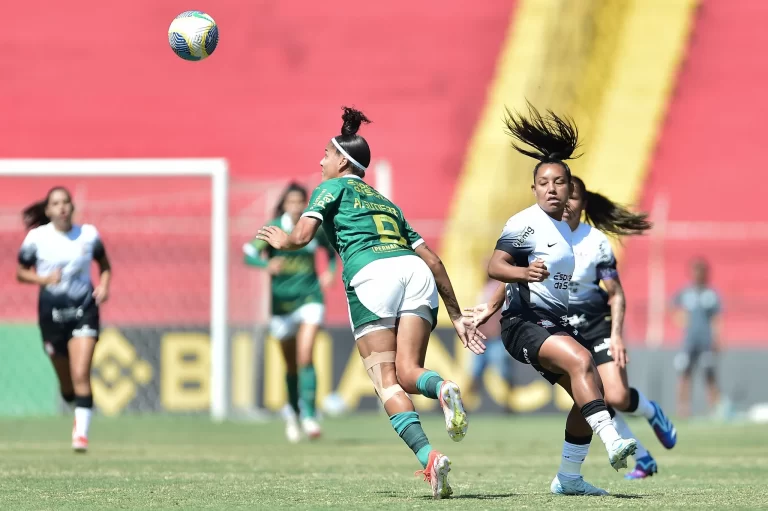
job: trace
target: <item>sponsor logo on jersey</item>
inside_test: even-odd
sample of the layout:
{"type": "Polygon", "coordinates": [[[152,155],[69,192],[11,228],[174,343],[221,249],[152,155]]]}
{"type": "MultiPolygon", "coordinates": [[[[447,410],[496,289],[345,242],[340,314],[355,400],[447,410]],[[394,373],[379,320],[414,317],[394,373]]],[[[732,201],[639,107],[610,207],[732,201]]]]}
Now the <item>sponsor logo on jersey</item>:
{"type": "Polygon", "coordinates": [[[544,319],[538,321],[538,324],[544,328],[550,328],[555,327],[555,324],[548,320],[544,319]]]}
{"type": "Polygon", "coordinates": [[[326,191],[317,197],[313,203],[313,207],[321,209],[324,209],[326,204],[332,202],[334,199],[333,195],[330,192],[326,191]]]}
{"type": "Polygon", "coordinates": [[[512,238],[512,246],[516,248],[520,248],[524,243],[526,239],[534,233],[534,228],[527,226],[522,233],[512,238]]]}

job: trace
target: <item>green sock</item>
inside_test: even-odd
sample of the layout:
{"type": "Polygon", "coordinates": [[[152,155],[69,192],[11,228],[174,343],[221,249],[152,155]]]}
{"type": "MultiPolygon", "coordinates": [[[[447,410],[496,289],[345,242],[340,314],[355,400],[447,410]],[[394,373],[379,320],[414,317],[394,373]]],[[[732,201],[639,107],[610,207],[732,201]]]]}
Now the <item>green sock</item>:
{"type": "Polygon", "coordinates": [[[422,428],[419,418],[418,413],[414,411],[409,411],[395,414],[389,417],[392,426],[398,434],[414,453],[424,469],[426,468],[429,455],[432,449],[427,437],[422,428]]]}
{"type": "Polygon", "coordinates": [[[289,403],[297,415],[299,414],[299,400],[298,377],[296,374],[286,374],[286,381],[288,396],[289,403]]]}
{"type": "Polygon", "coordinates": [[[438,399],[439,390],[443,380],[438,373],[430,370],[421,374],[416,383],[417,390],[424,396],[433,399],[438,399]]]}
{"type": "Polygon", "coordinates": [[[311,364],[300,368],[299,373],[299,395],[303,406],[303,410],[306,417],[315,417],[315,409],[316,387],[317,385],[315,367],[311,364]]]}

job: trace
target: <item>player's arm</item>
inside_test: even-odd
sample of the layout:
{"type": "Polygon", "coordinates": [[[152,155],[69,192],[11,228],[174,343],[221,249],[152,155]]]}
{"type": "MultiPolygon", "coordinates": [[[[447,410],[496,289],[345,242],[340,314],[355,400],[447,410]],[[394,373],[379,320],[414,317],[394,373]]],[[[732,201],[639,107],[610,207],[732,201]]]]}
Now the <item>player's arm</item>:
{"type": "Polygon", "coordinates": [[[679,328],[685,328],[687,323],[687,314],[682,304],[682,296],[685,291],[679,291],[674,297],[671,304],[671,312],[673,323],[679,328]]]}
{"type": "Polygon", "coordinates": [[[711,319],[712,337],[712,350],[717,353],[721,348],[722,336],[721,338],[722,330],[722,323],[721,304],[718,296],[716,303],[711,319]]]}
{"type": "Polygon", "coordinates": [[[505,283],[542,282],[550,275],[543,261],[538,259],[526,266],[517,266],[516,261],[523,260],[527,261],[529,256],[534,251],[533,234],[533,229],[526,225],[518,217],[512,217],[505,226],[495,248],[488,265],[488,274],[490,278],[505,283]]]}
{"type": "Polygon", "coordinates": [[[112,268],[103,243],[98,237],[94,243],[93,252],[93,258],[99,268],[100,273],[99,282],[94,290],[93,295],[97,304],[101,304],[108,299],[112,273],[112,268]]]}
{"type": "Polygon", "coordinates": [[[623,287],[620,281],[617,269],[617,263],[608,239],[604,237],[599,244],[596,268],[596,276],[598,280],[602,281],[608,295],[611,313],[611,350],[615,363],[622,368],[626,366],[628,359],[623,341],[623,327],[626,308],[626,302],[623,287]]]}
{"type": "Polygon", "coordinates": [[[60,282],[61,274],[60,270],[56,270],[49,275],[45,276],[38,275],[36,269],[37,256],[36,255],[37,251],[33,231],[30,231],[23,242],[18,255],[18,264],[16,274],[17,281],[22,283],[43,286],[60,282]]]}
{"type": "Polygon", "coordinates": [[[321,225],[326,215],[338,209],[343,189],[338,180],[330,180],[323,183],[315,189],[309,201],[309,205],[289,236],[283,230],[276,226],[266,226],[259,230],[257,238],[266,242],[275,249],[288,251],[297,250],[304,247],[312,241],[321,225]]]}
{"type": "Polygon", "coordinates": [[[336,251],[330,243],[326,235],[324,230],[320,229],[317,234],[317,239],[319,244],[326,252],[328,259],[328,266],[325,272],[324,272],[319,276],[319,280],[322,287],[326,288],[332,285],[337,269],[337,262],[336,251]]]}
{"type": "Polygon", "coordinates": [[[268,245],[266,242],[258,239],[254,239],[249,242],[245,243],[242,248],[244,256],[243,262],[247,265],[259,268],[266,268],[269,262],[268,245]]]}
{"type": "Polygon", "coordinates": [[[445,267],[441,259],[422,242],[415,249],[416,254],[425,262],[434,276],[438,291],[444,302],[450,318],[453,322],[462,317],[462,312],[457,299],[449,277],[445,267]]]}
{"type": "Polygon", "coordinates": [[[479,304],[472,308],[467,308],[463,311],[472,315],[475,326],[480,326],[486,323],[493,315],[497,313],[504,303],[506,294],[506,286],[504,283],[500,283],[495,290],[493,294],[486,303],[479,304]]]}

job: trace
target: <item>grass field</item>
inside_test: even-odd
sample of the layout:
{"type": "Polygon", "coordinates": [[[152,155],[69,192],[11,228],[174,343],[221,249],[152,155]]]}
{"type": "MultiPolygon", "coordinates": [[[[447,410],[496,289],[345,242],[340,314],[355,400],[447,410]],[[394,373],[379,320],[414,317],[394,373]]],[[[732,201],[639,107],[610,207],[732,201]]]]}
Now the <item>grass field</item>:
{"type": "Polygon", "coordinates": [[[428,485],[412,475],[419,463],[393,432],[384,415],[363,415],[324,421],[325,438],[313,444],[286,445],[279,421],[262,424],[237,423],[214,425],[204,418],[132,417],[115,419],[95,418],[91,433],[91,453],[76,456],[67,445],[72,419],[0,420],[0,509],[16,510],[169,509],[534,509],[538,508],[579,509],[674,509],[745,509],[768,508],[768,427],[755,425],[679,424],[679,445],[671,452],[661,448],[645,422],[634,420],[630,424],[659,460],[660,474],[646,481],[628,482],[609,467],[603,445],[595,439],[583,471],[588,480],[613,492],[611,497],[556,497],[549,494],[549,484],[559,463],[564,416],[528,417],[475,416],[465,441],[457,445],[449,440],[436,416],[423,421],[433,444],[451,457],[454,500],[432,502],[428,485]]]}

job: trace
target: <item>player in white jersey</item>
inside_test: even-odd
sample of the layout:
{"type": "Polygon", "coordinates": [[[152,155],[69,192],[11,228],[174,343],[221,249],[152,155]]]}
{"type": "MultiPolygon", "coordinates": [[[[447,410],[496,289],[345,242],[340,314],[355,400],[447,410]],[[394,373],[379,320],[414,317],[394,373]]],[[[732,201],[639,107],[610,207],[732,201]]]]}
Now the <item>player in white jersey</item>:
{"type": "Polygon", "coordinates": [[[111,274],[111,267],[99,234],[93,224],[76,225],[72,223],[73,207],[70,193],[64,187],[55,187],[49,191],[45,199],[26,208],[23,213],[25,225],[29,230],[22,244],[18,259],[17,279],[21,282],[40,286],[38,311],[40,328],[45,350],[51,360],[58,378],[62,397],[69,404],[75,406],[75,419],[72,435],[72,447],[77,452],[86,452],[88,445],[88,434],[93,404],[90,376],[91,363],[100,328],[99,306],[108,299],[111,274]],[[99,282],[95,289],[91,281],[91,261],[98,263],[100,274],[99,282]]]}
{"type": "Polygon", "coordinates": [[[566,495],[607,495],[606,491],[585,482],[580,473],[593,433],[598,435],[605,445],[611,466],[616,470],[627,467],[626,458],[635,452],[636,440],[622,438],[616,430],[604,400],[599,376],[586,342],[567,322],[569,296],[568,291],[575,264],[571,241],[571,230],[562,217],[572,190],[571,172],[565,160],[570,159],[578,144],[578,130],[570,120],[560,118],[551,111],[544,117],[529,104],[529,119],[508,110],[505,120],[510,136],[533,149],[526,149],[512,143],[519,152],[539,160],[533,171],[532,191],[536,199],[536,204],[512,216],[505,226],[488,266],[489,277],[504,283],[490,302],[474,308],[476,322],[482,325],[504,303],[502,318],[502,338],[509,353],[518,361],[531,365],[552,384],[559,383],[575,401],[566,421],[565,438],[560,468],[550,486],[552,493],[566,495]]]}
{"type": "MultiPolygon", "coordinates": [[[[626,366],[628,359],[622,336],[625,308],[625,296],[619,277],[615,258],[609,241],[604,232],[619,236],[641,234],[652,227],[644,213],[634,213],[599,194],[588,191],[580,178],[573,176],[574,189],[563,217],[572,231],[575,260],[575,270],[569,288],[569,322],[588,342],[605,389],[605,401],[618,411],[645,417],[664,447],[671,449],[676,443],[677,436],[675,428],[656,402],[648,400],[643,393],[628,384],[626,366]],[[580,222],[583,212],[586,222],[580,222]],[[600,287],[601,280],[606,290],[600,287]]],[[[656,461],[638,440],[635,469],[625,476],[629,479],[641,479],[657,473],[656,461]]],[[[613,418],[618,430],[625,437],[633,435],[630,429],[619,413],[613,418]]]]}

